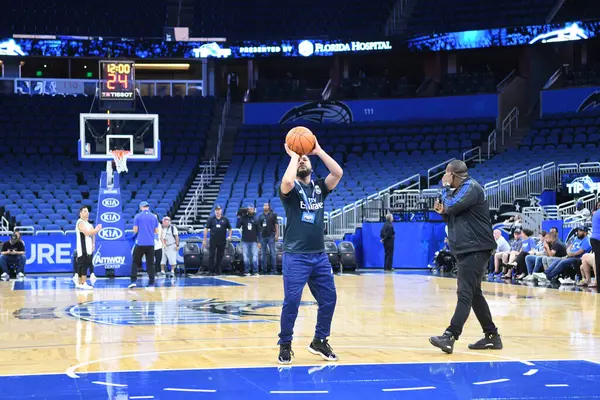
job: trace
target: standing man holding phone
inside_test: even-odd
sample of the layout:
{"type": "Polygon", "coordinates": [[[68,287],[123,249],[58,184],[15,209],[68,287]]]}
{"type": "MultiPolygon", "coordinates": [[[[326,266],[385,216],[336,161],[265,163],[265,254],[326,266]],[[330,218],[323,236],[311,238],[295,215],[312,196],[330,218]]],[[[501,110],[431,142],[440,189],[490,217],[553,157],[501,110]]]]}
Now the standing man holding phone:
{"type": "Polygon", "coordinates": [[[492,319],[490,310],[481,288],[481,283],[491,256],[497,247],[493,234],[489,214],[489,206],[483,189],[477,181],[469,177],[467,165],[463,161],[453,160],[447,165],[445,173],[442,178],[443,187],[441,197],[435,204],[435,211],[442,215],[448,224],[448,237],[450,250],[457,260],[457,268],[458,302],[450,324],[443,335],[430,337],[430,343],[448,354],[452,354],[455,341],[459,338],[472,308],[483,329],[484,338],[468,346],[470,350],[502,349],[503,345],[497,329],[492,319]]]}

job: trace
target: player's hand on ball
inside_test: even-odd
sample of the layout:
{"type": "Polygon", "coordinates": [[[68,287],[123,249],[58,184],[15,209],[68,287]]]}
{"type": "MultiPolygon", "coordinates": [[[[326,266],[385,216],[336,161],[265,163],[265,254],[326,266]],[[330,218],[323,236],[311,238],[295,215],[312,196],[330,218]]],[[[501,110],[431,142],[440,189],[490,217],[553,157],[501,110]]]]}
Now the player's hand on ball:
{"type": "Polygon", "coordinates": [[[318,156],[322,151],[322,149],[318,142],[318,141],[315,136],[315,144],[314,149],[307,155],[311,156],[314,155],[318,156]]]}
{"type": "Polygon", "coordinates": [[[286,142],[284,145],[284,147],[287,153],[290,157],[295,157],[299,158],[299,155],[290,149],[286,142]]]}

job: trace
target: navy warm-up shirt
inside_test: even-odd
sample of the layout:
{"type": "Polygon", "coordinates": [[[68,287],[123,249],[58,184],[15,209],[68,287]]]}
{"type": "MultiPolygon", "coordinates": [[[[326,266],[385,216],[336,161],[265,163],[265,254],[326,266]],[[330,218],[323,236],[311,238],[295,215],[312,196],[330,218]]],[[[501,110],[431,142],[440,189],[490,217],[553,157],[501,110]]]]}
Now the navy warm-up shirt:
{"type": "Polygon", "coordinates": [[[323,178],[306,185],[298,181],[293,189],[285,196],[279,187],[278,191],[286,213],[287,222],[284,231],[284,252],[291,253],[319,253],[324,252],[324,201],[330,193],[323,178]],[[307,211],[315,214],[314,223],[302,222],[302,214],[307,211]],[[301,185],[308,199],[309,204],[307,206],[302,198],[297,185],[301,185]]]}

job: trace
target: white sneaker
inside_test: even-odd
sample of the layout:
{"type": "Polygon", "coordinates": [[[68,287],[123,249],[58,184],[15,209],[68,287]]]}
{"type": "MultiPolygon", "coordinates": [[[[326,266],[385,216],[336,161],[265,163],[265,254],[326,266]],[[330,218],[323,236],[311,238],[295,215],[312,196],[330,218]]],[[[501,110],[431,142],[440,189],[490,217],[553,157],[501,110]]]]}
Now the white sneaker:
{"type": "Polygon", "coordinates": [[[545,273],[539,272],[537,273],[533,273],[533,275],[537,280],[542,281],[547,281],[547,277],[546,277],[545,273]]]}
{"type": "Polygon", "coordinates": [[[78,283],[79,277],[77,273],[72,277],[72,281],[76,284],[77,287],[78,283]]]}
{"type": "Polygon", "coordinates": [[[92,283],[92,284],[98,279],[93,272],[90,276],[90,280],[92,283]]]}
{"type": "Polygon", "coordinates": [[[19,279],[21,279],[25,278],[25,274],[21,272],[20,271],[17,275],[18,280],[19,279]]]}
{"type": "Polygon", "coordinates": [[[9,275],[7,273],[3,273],[0,277],[3,281],[8,281],[9,279],[9,275]]]}
{"type": "Polygon", "coordinates": [[[573,279],[569,278],[559,278],[559,283],[561,283],[563,285],[574,285],[576,283],[573,279]]]}
{"type": "Polygon", "coordinates": [[[533,281],[535,279],[533,275],[528,275],[522,280],[525,281],[533,281]]]}
{"type": "Polygon", "coordinates": [[[93,286],[87,284],[87,282],[85,283],[81,285],[80,284],[81,288],[81,289],[86,290],[93,290],[93,286]]]}
{"type": "Polygon", "coordinates": [[[137,285],[136,283],[131,283],[128,287],[128,289],[132,289],[138,286],[137,285]]]}

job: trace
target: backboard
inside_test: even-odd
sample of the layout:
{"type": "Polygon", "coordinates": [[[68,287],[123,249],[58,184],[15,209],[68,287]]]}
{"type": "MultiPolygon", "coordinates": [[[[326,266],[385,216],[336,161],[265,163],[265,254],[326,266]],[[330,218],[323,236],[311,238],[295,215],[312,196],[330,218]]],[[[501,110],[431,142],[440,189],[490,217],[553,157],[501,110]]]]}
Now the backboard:
{"type": "Polygon", "coordinates": [[[109,161],[113,159],[110,150],[126,150],[130,152],[127,158],[128,162],[143,161],[147,162],[160,161],[161,153],[159,134],[159,120],[157,114],[122,114],[100,113],[80,114],[80,137],[78,141],[78,157],[80,161],[109,161]]]}

